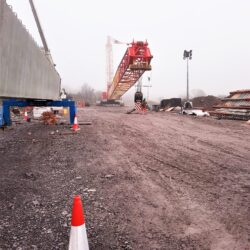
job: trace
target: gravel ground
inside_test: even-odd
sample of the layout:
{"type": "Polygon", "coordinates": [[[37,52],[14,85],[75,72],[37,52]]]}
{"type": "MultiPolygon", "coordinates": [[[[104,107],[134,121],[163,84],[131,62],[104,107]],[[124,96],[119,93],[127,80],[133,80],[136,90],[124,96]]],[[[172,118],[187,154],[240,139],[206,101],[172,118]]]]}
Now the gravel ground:
{"type": "Polygon", "coordinates": [[[126,108],[98,108],[80,109],[78,115],[80,121],[91,121],[93,125],[82,125],[79,133],[73,135],[66,125],[46,126],[38,122],[20,124],[4,131],[0,131],[0,198],[1,205],[0,220],[0,249],[68,249],[72,199],[74,194],[81,194],[83,201],[90,249],[150,249],[219,249],[234,250],[250,249],[249,207],[250,179],[250,126],[240,121],[217,120],[210,118],[199,118],[167,113],[149,113],[145,115],[133,114],[129,115],[125,114],[126,108]]]}

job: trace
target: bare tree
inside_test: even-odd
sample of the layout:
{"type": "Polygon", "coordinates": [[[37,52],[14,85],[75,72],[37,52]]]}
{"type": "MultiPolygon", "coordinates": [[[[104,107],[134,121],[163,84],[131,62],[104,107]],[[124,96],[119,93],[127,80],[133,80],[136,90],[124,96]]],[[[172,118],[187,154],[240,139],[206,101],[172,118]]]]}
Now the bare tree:
{"type": "Polygon", "coordinates": [[[87,83],[84,83],[81,87],[79,91],[76,93],[69,93],[69,95],[73,100],[78,101],[84,101],[86,105],[91,105],[95,104],[97,100],[100,100],[101,95],[101,91],[97,91],[93,88],[87,83]]]}
{"type": "Polygon", "coordinates": [[[191,91],[192,95],[191,93],[192,97],[192,98],[197,97],[206,96],[205,90],[204,92],[202,89],[192,89],[191,91]]]}
{"type": "Polygon", "coordinates": [[[85,83],[81,86],[81,88],[79,94],[81,97],[85,102],[86,103],[93,104],[96,100],[95,95],[95,91],[89,84],[85,83]]]}

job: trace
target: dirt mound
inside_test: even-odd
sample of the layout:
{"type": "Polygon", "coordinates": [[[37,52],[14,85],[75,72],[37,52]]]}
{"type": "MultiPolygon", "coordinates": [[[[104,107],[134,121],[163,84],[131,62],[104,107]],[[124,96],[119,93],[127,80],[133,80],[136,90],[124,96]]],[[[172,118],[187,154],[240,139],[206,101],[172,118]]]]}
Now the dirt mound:
{"type": "Polygon", "coordinates": [[[193,98],[192,101],[194,107],[202,107],[207,109],[211,109],[212,107],[221,103],[221,99],[217,97],[210,95],[206,96],[197,97],[193,98]]]}

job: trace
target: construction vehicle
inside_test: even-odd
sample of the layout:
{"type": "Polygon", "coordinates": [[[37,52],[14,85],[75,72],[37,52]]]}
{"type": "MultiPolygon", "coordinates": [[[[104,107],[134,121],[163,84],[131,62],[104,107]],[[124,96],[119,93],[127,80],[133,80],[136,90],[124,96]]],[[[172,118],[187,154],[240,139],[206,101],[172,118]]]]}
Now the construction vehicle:
{"type": "Polygon", "coordinates": [[[147,103],[145,99],[143,98],[142,87],[142,76],[138,81],[136,87],[136,91],[134,97],[134,103],[135,105],[131,110],[127,111],[127,114],[130,114],[135,111],[145,111],[147,107],[147,103]]]}
{"type": "Polygon", "coordinates": [[[134,98],[134,102],[136,103],[137,102],[142,102],[143,100],[142,85],[142,77],[140,77],[136,86],[136,90],[134,98]]]}
{"type": "MultiPolygon", "coordinates": [[[[103,93],[103,97],[104,95],[107,103],[114,103],[120,100],[120,99],[141,77],[145,71],[151,71],[151,66],[150,62],[153,57],[151,54],[147,41],[145,42],[139,41],[135,42],[135,41],[129,44],[127,43],[128,46],[122,59],[111,82],[112,77],[112,50],[112,46],[110,38],[108,38],[108,42],[106,47],[107,49],[107,94],[103,93]]],[[[122,43],[116,40],[115,39],[116,43],[122,43]]]]}

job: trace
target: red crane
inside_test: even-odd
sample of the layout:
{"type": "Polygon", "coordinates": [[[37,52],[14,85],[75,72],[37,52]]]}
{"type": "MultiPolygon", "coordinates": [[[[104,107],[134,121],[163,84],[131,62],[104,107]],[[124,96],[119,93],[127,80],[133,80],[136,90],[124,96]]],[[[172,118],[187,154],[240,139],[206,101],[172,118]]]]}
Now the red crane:
{"type": "Polygon", "coordinates": [[[107,97],[108,100],[117,100],[131,88],[139,79],[145,71],[151,70],[151,66],[150,63],[153,56],[152,56],[147,42],[138,41],[136,42],[133,41],[127,49],[118,67],[113,79],[112,83],[108,86],[107,97]]]}

